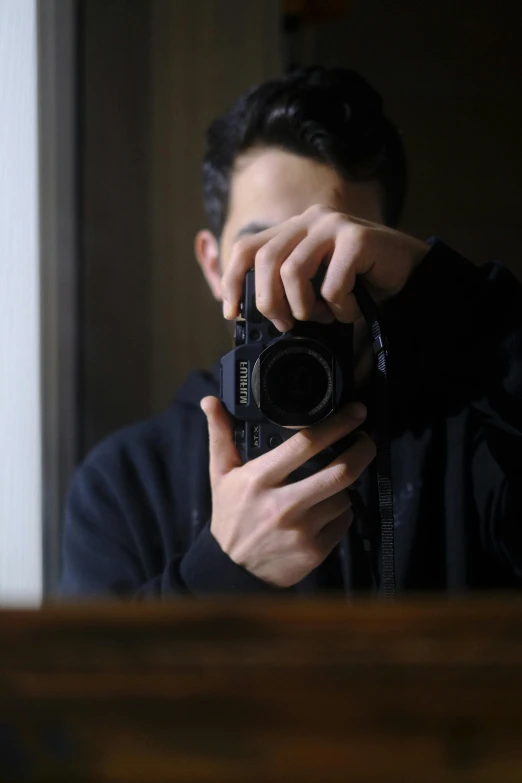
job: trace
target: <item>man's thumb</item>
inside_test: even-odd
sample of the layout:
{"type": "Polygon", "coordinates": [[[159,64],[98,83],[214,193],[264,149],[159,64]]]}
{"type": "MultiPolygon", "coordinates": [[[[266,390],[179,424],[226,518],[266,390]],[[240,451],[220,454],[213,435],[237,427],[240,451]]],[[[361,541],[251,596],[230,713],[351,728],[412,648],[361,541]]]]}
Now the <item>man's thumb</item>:
{"type": "Polygon", "coordinates": [[[229,415],[220,401],[215,397],[210,396],[202,399],[201,407],[207,418],[209,433],[210,473],[212,481],[226,474],[232,469],[241,465],[241,460],[234,443],[232,422],[229,415]]]}

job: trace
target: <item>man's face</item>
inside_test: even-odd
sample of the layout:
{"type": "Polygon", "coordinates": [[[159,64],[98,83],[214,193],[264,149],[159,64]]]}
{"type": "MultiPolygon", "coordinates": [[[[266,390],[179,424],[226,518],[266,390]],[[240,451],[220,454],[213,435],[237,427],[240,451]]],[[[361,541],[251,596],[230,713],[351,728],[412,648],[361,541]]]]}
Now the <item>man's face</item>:
{"type": "Polygon", "coordinates": [[[225,269],[230,259],[233,243],[242,235],[254,233],[282,222],[301,213],[314,204],[320,204],[341,212],[376,223],[383,223],[379,186],[376,182],[353,183],[347,182],[332,168],[316,161],[274,148],[258,148],[245,153],[237,160],[231,179],[228,213],[220,243],[221,270],[225,269]]]}
{"type": "MultiPolygon", "coordinates": [[[[301,214],[309,207],[320,204],[349,215],[380,224],[384,223],[379,186],[376,182],[348,183],[330,167],[307,158],[274,148],[252,149],[238,158],[231,177],[228,212],[220,243],[209,231],[200,231],[196,238],[195,252],[207,281],[216,299],[222,300],[221,277],[230,260],[234,242],[241,236],[255,233],[301,214]]],[[[365,321],[360,319],[354,325],[354,348],[356,360],[356,383],[360,382],[372,365],[365,321]]]]}

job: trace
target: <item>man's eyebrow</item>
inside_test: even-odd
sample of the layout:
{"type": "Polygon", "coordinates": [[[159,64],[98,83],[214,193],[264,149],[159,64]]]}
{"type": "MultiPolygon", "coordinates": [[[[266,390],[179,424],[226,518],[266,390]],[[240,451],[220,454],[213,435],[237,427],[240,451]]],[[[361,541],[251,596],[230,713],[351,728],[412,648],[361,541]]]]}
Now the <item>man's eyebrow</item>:
{"type": "Polygon", "coordinates": [[[273,226],[253,221],[246,224],[236,233],[235,237],[236,241],[241,236],[257,234],[273,226]]]}

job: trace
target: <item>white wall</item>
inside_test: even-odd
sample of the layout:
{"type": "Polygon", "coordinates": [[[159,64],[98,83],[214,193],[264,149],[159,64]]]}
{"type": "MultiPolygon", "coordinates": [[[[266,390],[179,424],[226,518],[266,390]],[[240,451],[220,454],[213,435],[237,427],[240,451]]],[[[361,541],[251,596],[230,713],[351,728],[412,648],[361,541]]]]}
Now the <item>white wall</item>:
{"type": "Polygon", "coordinates": [[[0,0],[0,603],[34,603],[40,600],[42,585],[41,530],[41,462],[39,340],[39,255],[38,224],[36,0],[0,0]]]}

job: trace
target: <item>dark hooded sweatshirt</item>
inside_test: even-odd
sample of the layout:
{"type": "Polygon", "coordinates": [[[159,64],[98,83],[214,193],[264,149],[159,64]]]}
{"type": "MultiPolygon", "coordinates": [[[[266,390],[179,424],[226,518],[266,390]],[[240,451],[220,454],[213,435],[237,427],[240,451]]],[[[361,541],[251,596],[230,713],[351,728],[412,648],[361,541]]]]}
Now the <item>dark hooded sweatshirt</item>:
{"type": "MultiPolygon", "coordinates": [[[[381,309],[389,346],[389,401],[395,521],[395,562],[397,591],[441,591],[462,592],[472,589],[512,589],[522,585],[522,287],[504,267],[494,264],[478,268],[438,241],[432,241],[429,253],[400,293],[381,309]]],[[[349,593],[372,589],[368,559],[355,524],[351,527],[345,552],[336,547],[327,560],[298,585],[287,589],[275,589],[232,561],[222,550],[210,531],[211,501],[208,473],[208,438],[206,421],[198,403],[207,394],[220,394],[215,373],[199,372],[190,376],[167,411],[153,419],[123,429],[98,446],[78,469],[68,500],[63,545],[62,593],[72,596],[124,596],[135,597],[237,593],[311,593],[332,588],[349,593]]],[[[373,468],[367,469],[360,488],[375,538],[378,543],[378,509],[373,468]]],[[[373,399],[365,399],[371,415],[373,399]]]]}

